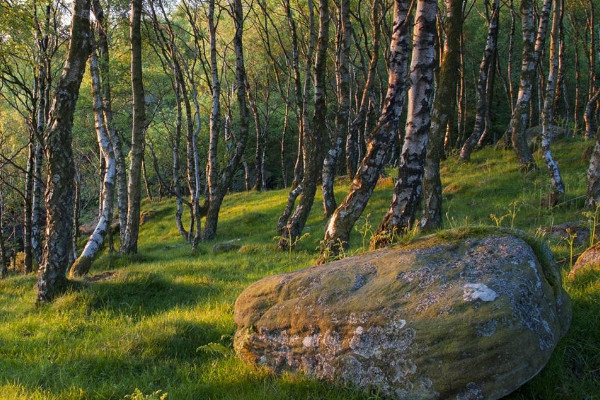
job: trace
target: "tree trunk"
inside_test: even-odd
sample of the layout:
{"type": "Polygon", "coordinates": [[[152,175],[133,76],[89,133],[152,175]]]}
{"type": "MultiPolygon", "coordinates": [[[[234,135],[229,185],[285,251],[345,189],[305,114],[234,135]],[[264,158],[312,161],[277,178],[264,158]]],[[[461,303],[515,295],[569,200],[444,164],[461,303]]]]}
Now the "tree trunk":
{"type": "Polygon", "coordinates": [[[393,236],[404,232],[410,228],[414,222],[416,212],[420,204],[422,193],[422,183],[426,154],[426,149],[431,120],[431,108],[435,60],[435,42],[437,4],[436,0],[418,0],[416,14],[416,21],[413,36],[414,47],[412,54],[410,79],[411,85],[408,98],[407,120],[405,130],[405,135],[398,174],[398,179],[395,185],[393,198],[389,209],[382,221],[377,232],[377,238],[374,244],[377,247],[385,246],[393,240],[393,236]]]}
{"type": "Polygon", "coordinates": [[[378,63],[381,31],[380,27],[382,15],[381,14],[380,0],[373,0],[371,12],[372,38],[372,44],[369,65],[366,80],[356,115],[352,121],[348,133],[346,143],[346,168],[349,179],[352,179],[356,173],[357,163],[359,159],[357,149],[359,132],[364,125],[369,105],[370,98],[374,97],[373,90],[373,85],[378,63]]]}
{"type": "Polygon", "coordinates": [[[511,114],[514,113],[515,99],[515,94],[513,74],[514,45],[514,41],[516,28],[516,13],[515,13],[513,0],[510,0],[509,9],[510,14],[511,18],[510,28],[508,49],[507,62],[507,74],[509,86],[510,98],[510,102],[511,114]]]}
{"type": "Polygon", "coordinates": [[[460,84],[457,93],[458,100],[457,101],[458,105],[457,110],[457,127],[458,135],[455,143],[457,147],[463,145],[466,132],[466,106],[467,108],[466,99],[466,67],[464,41],[464,34],[461,34],[460,39],[460,65],[459,74],[460,84]]]}
{"type": "Polygon", "coordinates": [[[73,200],[74,204],[73,213],[73,222],[71,232],[71,250],[69,254],[69,260],[67,270],[68,271],[78,257],[78,250],[77,246],[79,237],[79,232],[81,209],[81,182],[79,172],[75,167],[74,178],[74,187],[73,200]]]}
{"type": "Polygon", "coordinates": [[[339,31],[336,42],[336,68],[337,109],[335,120],[335,131],[323,164],[322,181],[322,192],[324,215],[327,219],[331,216],[337,207],[333,187],[338,158],[341,152],[343,138],[347,136],[348,132],[348,127],[350,107],[350,78],[349,65],[351,33],[350,16],[350,0],[340,0],[339,11],[339,31]]]}
{"type": "Polygon", "coordinates": [[[587,184],[586,207],[589,208],[594,209],[600,206],[600,135],[596,135],[596,142],[590,158],[590,161],[587,172],[587,184]]]}
{"type": "Polygon", "coordinates": [[[579,47],[580,38],[578,29],[577,24],[574,20],[572,15],[570,15],[571,19],[571,23],[574,29],[575,35],[574,51],[575,51],[574,58],[575,56],[575,92],[574,115],[574,133],[577,134],[579,133],[579,125],[581,118],[580,112],[581,106],[581,71],[579,47]]]}
{"type": "Polygon", "coordinates": [[[285,159],[286,151],[287,147],[286,146],[286,142],[287,133],[289,122],[289,108],[290,110],[289,104],[286,104],[285,108],[283,124],[281,135],[280,144],[280,163],[282,178],[283,187],[287,189],[287,183],[288,179],[287,176],[287,167],[285,159]]]}
{"type": "MultiPolygon", "coordinates": [[[[32,209],[32,235],[31,240],[32,252],[38,266],[41,264],[42,258],[42,254],[43,238],[42,234],[43,230],[42,224],[45,217],[44,196],[44,185],[42,179],[43,157],[44,151],[39,139],[36,142],[35,153],[34,178],[33,186],[32,209]]],[[[43,130],[39,133],[43,136],[43,130]]],[[[44,128],[45,130],[45,121],[44,123],[44,128]]]]}
{"type": "Polygon", "coordinates": [[[326,58],[327,54],[329,18],[328,0],[319,0],[319,28],[315,58],[314,75],[314,108],[312,128],[305,130],[305,134],[303,146],[303,159],[304,171],[302,183],[302,196],[295,210],[283,228],[278,245],[279,249],[286,249],[294,246],[304,227],[314,200],[318,179],[322,169],[324,156],[323,157],[324,138],[326,134],[326,120],[327,116],[326,101],[326,58]]]}
{"type": "Polygon", "coordinates": [[[600,97],[600,89],[593,93],[587,104],[585,110],[584,116],[584,120],[586,129],[585,134],[585,138],[588,140],[594,137],[596,134],[597,129],[594,112],[596,103],[600,97]]]}
{"type": "Polygon", "coordinates": [[[4,239],[3,214],[3,207],[4,207],[3,203],[4,199],[0,190],[0,279],[5,277],[7,273],[7,264],[8,266],[6,255],[6,251],[4,239]]]}
{"type": "Polygon", "coordinates": [[[109,66],[110,62],[107,32],[108,26],[101,4],[99,0],[93,0],[92,4],[94,15],[97,21],[98,27],[98,49],[99,73],[100,73],[104,120],[107,126],[107,131],[114,152],[116,171],[116,179],[117,201],[118,215],[121,239],[125,238],[125,231],[127,223],[128,202],[127,187],[127,175],[125,157],[122,147],[122,141],[113,123],[111,89],[110,70],[109,66]]]}
{"type": "Polygon", "coordinates": [[[200,204],[201,186],[200,171],[200,160],[198,146],[198,137],[200,133],[201,126],[200,107],[197,97],[197,92],[193,78],[190,79],[191,93],[194,104],[195,110],[196,121],[192,137],[194,176],[193,214],[192,215],[196,222],[196,229],[192,244],[192,248],[196,250],[202,237],[202,228],[201,226],[202,212],[200,204]]]}
{"type": "Polygon", "coordinates": [[[69,258],[72,248],[71,237],[73,217],[73,184],[74,172],[72,150],[72,133],[73,117],[80,87],[85,69],[85,64],[91,49],[90,30],[90,0],[74,0],[73,7],[70,40],[68,53],[63,70],[58,82],[50,113],[50,119],[45,137],[46,155],[48,162],[48,177],[46,187],[46,206],[48,217],[42,263],[39,268],[37,286],[37,303],[49,302],[67,286],[66,274],[69,258]]]}
{"type": "Polygon", "coordinates": [[[128,208],[126,228],[124,235],[121,239],[121,253],[128,254],[136,254],[138,245],[141,191],[141,166],[144,154],[145,116],[144,91],[142,76],[141,28],[142,0],[131,0],[130,27],[131,55],[131,80],[133,101],[132,130],[130,157],[130,165],[128,187],[128,208]]]}
{"type": "MultiPolygon", "coordinates": [[[[588,72],[588,101],[590,101],[597,89],[596,61],[597,63],[596,54],[596,23],[594,2],[592,0],[588,0],[589,7],[585,10],[588,17],[588,30],[590,35],[588,55],[589,59],[588,64],[589,71],[588,72]]],[[[596,110],[598,105],[598,101],[597,98],[592,107],[596,110]]],[[[594,126],[597,121],[597,116],[594,114],[594,126]]]]}
{"type": "Polygon", "coordinates": [[[27,166],[26,171],[24,204],[23,217],[23,241],[24,263],[24,271],[26,275],[32,272],[33,264],[32,234],[33,218],[32,202],[33,202],[33,187],[35,176],[34,177],[35,159],[35,133],[31,132],[28,145],[27,166]]]}
{"type": "Polygon", "coordinates": [[[173,77],[172,84],[175,95],[176,111],[175,134],[172,144],[172,158],[173,162],[172,167],[172,191],[175,195],[176,207],[175,220],[178,231],[184,240],[189,241],[189,234],[186,230],[182,222],[183,208],[183,201],[181,193],[180,180],[180,157],[179,155],[182,130],[182,118],[181,95],[179,82],[173,77]]]}
{"type": "MultiPolygon", "coordinates": [[[[197,121],[194,127],[193,113],[190,100],[190,94],[186,85],[183,62],[179,60],[179,55],[172,38],[169,44],[171,48],[171,60],[174,66],[175,78],[178,83],[180,89],[186,116],[186,171],[187,183],[190,199],[190,206],[191,214],[189,232],[189,241],[192,245],[193,249],[197,248],[202,235],[199,199],[200,194],[199,190],[200,184],[199,169],[198,145],[197,140],[200,128],[199,111],[197,106],[196,111],[197,121]]],[[[191,83],[190,89],[193,93],[195,89],[191,83]]],[[[172,32],[169,37],[173,37],[172,32]]]]}
{"type": "Polygon", "coordinates": [[[142,167],[141,165],[142,170],[142,174],[147,197],[148,201],[152,202],[153,200],[153,196],[151,190],[150,184],[147,172],[146,163],[144,159],[142,159],[142,167]]]}
{"type": "Polygon", "coordinates": [[[530,106],[532,97],[533,85],[535,81],[536,69],[540,55],[543,49],[547,28],[550,9],[552,0],[544,0],[539,20],[539,24],[536,36],[536,28],[534,22],[534,17],[533,4],[532,0],[522,0],[521,5],[523,42],[521,73],[519,91],[515,109],[513,113],[510,127],[512,144],[517,155],[521,169],[525,170],[529,170],[536,167],[532,154],[526,142],[525,135],[525,131],[528,127],[530,106]]]}
{"type": "Polygon", "coordinates": [[[89,61],[92,86],[92,94],[96,135],[101,154],[105,162],[105,172],[103,176],[103,185],[101,214],[97,224],[82,252],[73,265],[70,272],[71,277],[82,276],[88,273],[94,259],[102,247],[107,233],[110,229],[111,224],[114,198],[114,191],[116,172],[116,163],[114,158],[114,154],[108,133],[106,121],[104,119],[104,105],[102,101],[98,59],[95,48],[89,61]]]}
{"type": "Polygon", "coordinates": [[[492,124],[492,105],[494,98],[494,92],[496,77],[496,71],[498,55],[498,49],[496,46],[495,52],[490,63],[488,73],[488,77],[486,85],[486,101],[485,120],[484,129],[477,143],[477,147],[480,148],[484,146],[485,142],[489,136],[493,129],[492,124]]]}
{"type": "Polygon", "coordinates": [[[303,187],[302,183],[304,171],[304,162],[303,158],[304,150],[304,141],[306,133],[309,129],[309,115],[308,106],[309,88],[311,77],[311,72],[314,49],[317,38],[313,6],[313,1],[308,1],[309,23],[309,38],[308,47],[306,55],[306,69],[303,83],[302,83],[299,64],[299,56],[298,39],[296,25],[289,0],[285,0],[286,16],[290,30],[292,42],[292,66],[294,70],[294,85],[298,117],[298,137],[296,159],[294,167],[294,176],[285,208],[278,220],[278,232],[281,236],[293,211],[297,197],[302,193],[303,187]]]}
{"type": "Polygon", "coordinates": [[[253,189],[257,191],[261,191],[265,189],[264,184],[264,172],[263,155],[266,144],[266,140],[265,133],[260,120],[260,117],[256,100],[252,94],[248,82],[246,82],[246,88],[248,96],[248,100],[254,121],[256,138],[255,147],[255,179],[253,189]]]}
{"type": "Polygon", "coordinates": [[[450,116],[455,113],[457,81],[456,77],[458,73],[460,60],[459,59],[460,37],[462,30],[462,0],[445,0],[446,14],[444,30],[446,34],[445,46],[439,74],[439,83],[436,94],[431,115],[431,126],[423,178],[424,204],[423,216],[420,222],[422,230],[430,230],[442,228],[442,190],[440,174],[440,162],[443,152],[443,141],[450,116]]]}
{"type": "Polygon", "coordinates": [[[550,52],[550,65],[547,82],[542,117],[542,154],[547,167],[552,186],[552,192],[548,204],[550,206],[554,206],[560,202],[564,196],[565,188],[560,172],[559,168],[553,157],[550,146],[551,139],[549,130],[553,120],[553,116],[554,112],[553,108],[555,93],[557,85],[559,62],[558,51],[560,28],[560,17],[563,6],[563,0],[553,0],[553,20],[551,33],[550,52]]]}
{"type": "Polygon", "coordinates": [[[494,70],[489,67],[494,65],[493,60],[497,46],[500,9],[500,0],[494,0],[492,8],[492,14],[488,26],[487,39],[483,57],[479,69],[479,77],[477,87],[477,100],[475,122],[473,132],[465,142],[461,150],[459,158],[462,161],[469,161],[471,153],[477,144],[483,133],[486,125],[486,116],[489,109],[488,104],[488,82],[491,78],[489,72],[494,70]]]}
{"type": "MultiPolygon", "coordinates": [[[[228,164],[222,173],[221,179],[217,188],[213,188],[212,193],[209,187],[209,199],[203,240],[211,240],[216,237],[218,218],[221,205],[225,195],[229,188],[234,175],[240,165],[244,152],[247,140],[250,114],[247,103],[246,84],[247,80],[244,61],[243,46],[243,24],[244,20],[243,11],[241,0],[234,0],[231,5],[231,9],[235,26],[234,44],[236,59],[236,67],[235,71],[238,107],[240,115],[239,126],[239,132],[236,136],[236,140],[234,152],[228,164]]],[[[214,63],[212,60],[213,55],[212,36],[211,38],[211,62],[214,66],[213,77],[213,107],[215,101],[214,97],[215,93],[214,87],[215,77],[218,73],[216,66],[216,48],[215,46],[214,63]]]]}
{"type": "Polygon", "coordinates": [[[242,157],[242,165],[244,172],[244,187],[245,191],[250,191],[250,173],[249,166],[245,157],[242,157]]]}
{"type": "MultiPolygon", "coordinates": [[[[215,0],[209,0],[209,9],[207,17],[209,30],[210,52],[210,62],[212,93],[211,113],[209,119],[209,144],[207,168],[208,200],[209,204],[216,203],[221,195],[219,192],[219,182],[218,178],[219,174],[218,163],[218,144],[220,124],[220,95],[221,91],[217,61],[216,36],[216,29],[214,13],[215,7],[215,0]]],[[[208,229],[208,215],[205,226],[205,230],[208,229]]],[[[218,214],[214,218],[218,218],[218,214]]],[[[205,231],[205,239],[207,238],[205,231]]]]}
{"type": "Polygon", "coordinates": [[[567,130],[567,135],[570,135],[570,128],[571,114],[566,81],[567,71],[566,49],[565,42],[565,34],[564,23],[565,7],[563,2],[560,11],[558,32],[558,67],[557,86],[553,106],[555,111],[561,112],[561,115],[564,119],[564,126],[567,130]],[[560,106],[562,101],[563,107],[560,106]]]}
{"type": "Polygon", "coordinates": [[[393,143],[399,129],[400,121],[403,112],[407,82],[408,61],[410,53],[410,29],[411,25],[408,13],[410,5],[410,0],[395,0],[394,20],[390,46],[388,88],[385,100],[383,104],[382,114],[374,131],[369,135],[366,155],[362,160],[354,177],[349,193],[334,213],[327,224],[322,252],[322,262],[331,256],[335,256],[343,249],[347,248],[352,228],[364,210],[372,194],[385,161],[385,157],[389,148],[393,143]]]}

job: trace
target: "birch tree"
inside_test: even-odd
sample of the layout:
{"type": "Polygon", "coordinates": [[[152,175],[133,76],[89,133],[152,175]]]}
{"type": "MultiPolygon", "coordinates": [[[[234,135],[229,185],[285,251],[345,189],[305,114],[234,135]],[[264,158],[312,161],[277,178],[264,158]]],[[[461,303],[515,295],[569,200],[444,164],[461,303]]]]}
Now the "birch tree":
{"type": "Polygon", "coordinates": [[[299,114],[297,156],[294,168],[294,178],[289,192],[287,201],[283,211],[278,220],[278,233],[283,236],[285,228],[294,210],[295,203],[297,199],[302,193],[304,189],[304,182],[303,184],[305,169],[304,160],[305,148],[305,138],[309,133],[310,128],[309,117],[309,94],[312,77],[312,66],[315,47],[317,40],[317,31],[315,27],[314,6],[312,0],[308,0],[308,44],[305,57],[305,69],[304,80],[301,79],[301,70],[299,64],[299,51],[297,27],[289,0],[284,0],[286,12],[286,17],[292,37],[292,64],[294,71],[294,84],[297,109],[299,114]]]}
{"type": "Polygon", "coordinates": [[[4,239],[3,213],[4,205],[4,200],[2,194],[2,188],[0,185],[0,278],[4,278],[7,273],[7,265],[8,265],[7,261],[5,244],[4,239]]]}
{"type": "Polygon", "coordinates": [[[327,224],[322,252],[322,261],[334,255],[347,248],[352,228],[364,210],[372,194],[385,162],[385,157],[398,132],[404,107],[409,56],[411,43],[410,32],[411,25],[409,14],[410,0],[395,0],[394,7],[394,19],[391,38],[389,57],[388,88],[380,117],[377,126],[368,137],[367,152],[357,169],[348,194],[335,211],[327,224]]]}
{"type": "Polygon", "coordinates": [[[144,154],[145,119],[144,89],[142,77],[142,57],[141,28],[142,0],[131,0],[130,25],[131,65],[131,79],[133,103],[131,147],[130,154],[130,163],[128,187],[128,209],[126,226],[124,234],[121,238],[120,252],[126,254],[136,254],[137,250],[139,228],[141,193],[141,166],[144,154]]]}
{"type": "Polygon", "coordinates": [[[423,230],[439,229],[442,225],[442,190],[440,174],[440,162],[443,151],[443,143],[447,125],[451,115],[455,112],[457,83],[456,76],[458,75],[460,42],[463,21],[462,14],[462,0],[445,0],[446,16],[444,30],[446,34],[445,38],[443,55],[440,65],[439,82],[432,110],[431,121],[430,138],[427,149],[423,183],[424,193],[424,206],[423,214],[420,224],[423,230]]]}
{"type": "MultiPolygon", "coordinates": [[[[213,86],[213,104],[211,113],[215,113],[215,116],[211,115],[211,139],[209,146],[209,174],[208,193],[209,191],[205,228],[203,235],[203,240],[210,240],[216,237],[218,218],[223,199],[242,160],[248,136],[250,113],[247,102],[246,84],[247,80],[244,58],[243,33],[244,16],[241,0],[234,0],[231,4],[230,10],[233,18],[235,29],[234,39],[236,94],[239,112],[239,130],[235,136],[235,141],[232,155],[227,165],[221,172],[220,181],[218,181],[217,162],[216,156],[218,136],[217,125],[212,125],[218,120],[214,117],[219,113],[219,98],[214,96],[219,94],[220,88],[214,86],[218,84],[218,71],[216,61],[216,38],[215,26],[209,27],[211,34],[211,70],[213,86]]],[[[214,1],[210,0],[213,12],[214,17],[214,1]]]]}
{"type": "Polygon", "coordinates": [[[90,0],[75,0],[73,4],[69,48],[66,60],[53,97],[48,127],[44,138],[46,157],[48,164],[48,177],[46,185],[46,195],[47,223],[42,263],[39,268],[37,286],[37,302],[42,303],[50,301],[65,288],[67,283],[66,274],[69,256],[72,247],[71,236],[73,217],[73,187],[74,171],[71,145],[73,117],[87,58],[91,50],[90,23],[90,0]]]}
{"type": "Polygon", "coordinates": [[[486,44],[484,52],[479,69],[479,75],[477,85],[477,95],[475,123],[472,134],[467,139],[463,145],[459,157],[461,161],[466,161],[470,159],[470,155],[480,139],[486,126],[486,118],[488,115],[489,107],[488,103],[489,89],[488,81],[491,81],[490,71],[493,73],[495,67],[493,61],[497,48],[499,26],[500,4],[500,0],[494,0],[491,11],[491,17],[488,23],[488,30],[486,44]]]}
{"type": "Polygon", "coordinates": [[[329,16],[328,0],[319,0],[319,29],[315,55],[314,74],[314,108],[312,126],[304,131],[303,150],[303,161],[304,171],[301,185],[302,189],[302,196],[296,208],[283,227],[278,245],[279,249],[286,249],[295,244],[303,229],[314,201],[318,179],[322,169],[324,156],[323,151],[326,128],[327,109],[326,102],[326,62],[328,42],[329,16]]]}
{"type": "Polygon", "coordinates": [[[96,21],[98,37],[97,43],[98,51],[98,67],[100,79],[103,109],[103,115],[109,137],[114,154],[116,171],[116,188],[118,215],[120,234],[121,239],[125,236],[125,231],[127,223],[128,202],[127,185],[127,172],[123,147],[123,141],[118,132],[113,121],[112,100],[112,96],[111,91],[112,85],[110,69],[110,60],[108,36],[108,22],[101,4],[100,0],[92,0],[92,8],[96,21]]]}
{"type": "Polygon", "coordinates": [[[553,17],[551,33],[550,50],[550,66],[546,86],[546,90],[542,118],[542,155],[547,167],[552,186],[552,192],[549,199],[549,206],[553,206],[563,199],[565,188],[558,165],[554,159],[552,154],[550,145],[551,137],[550,129],[554,114],[553,108],[559,70],[559,48],[560,22],[562,10],[564,6],[564,0],[553,0],[553,17]]]}
{"type": "Polygon", "coordinates": [[[350,8],[350,0],[339,0],[339,13],[338,31],[336,39],[336,64],[335,68],[337,107],[335,119],[335,131],[333,135],[329,149],[325,157],[322,176],[322,190],[324,217],[331,217],[337,206],[334,194],[333,187],[338,158],[341,152],[343,138],[347,136],[349,119],[350,105],[350,80],[349,63],[351,39],[350,8]]]}
{"type": "Polygon", "coordinates": [[[404,140],[398,174],[390,207],[378,228],[374,245],[378,247],[388,244],[395,233],[401,233],[412,227],[422,196],[422,182],[425,162],[427,141],[431,122],[431,108],[435,61],[435,45],[437,2],[433,0],[418,0],[417,4],[415,25],[413,35],[413,47],[409,81],[411,85],[409,90],[407,116],[404,140]]]}
{"type": "Polygon", "coordinates": [[[528,127],[530,107],[537,65],[544,46],[552,0],[544,0],[539,17],[539,23],[536,31],[533,2],[532,0],[522,0],[521,5],[522,31],[523,42],[522,59],[519,89],[516,103],[510,124],[511,140],[519,161],[520,167],[524,170],[528,170],[536,167],[532,154],[526,142],[525,135],[525,131],[528,127]]]}
{"type": "Polygon", "coordinates": [[[385,17],[380,0],[373,0],[371,8],[371,23],[372,27],[371,38],[371,49],[369,55],[369,62],[367,74],[365,82],[360,99],[355,115],[350,124],[346,140],[346,169],[348,177],[352,179],[355,175],[358,162],[357,140],[359,135],[359,131],[365,126],[365,122],[370,101],[374,96],[374,83],[378,64],[382,21],[385,17]]]}
{"type": "Polygon", "coordinates": [[[97,50],[93,47],[89,63],[92,87],[93,108],[96,134],[101,155],[104,160],[105,166],[102,189],[101,201],[101,211],[99,220],[93,232],[87,242],[81,254],[75,261],[71,268],[71,276],[81,276],[88,273],[94,259],[101,249],[108,231],[111,225],[114,199],[114,190],[116,174],[116,163],[105,119],[104,106],[101,94],[101,87],[98,62],[97,50]]]}

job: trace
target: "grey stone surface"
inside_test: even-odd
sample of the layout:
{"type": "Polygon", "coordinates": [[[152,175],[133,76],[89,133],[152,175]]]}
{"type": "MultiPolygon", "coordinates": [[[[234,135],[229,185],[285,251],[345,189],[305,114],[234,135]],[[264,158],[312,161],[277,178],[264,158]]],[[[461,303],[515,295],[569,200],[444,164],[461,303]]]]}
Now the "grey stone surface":
{"type": "Polygon", "coordinates": [[[522,238],[495,231],[466,238],[428,237],[410,245],[387,249],[291,273],[268,277],[251,285],[237,298],[234,315],[238,327],[234,344],[237,354],[246,361],[267,367],[277,373],[285,371],[301,372],[317,378],[352,385],[398,399],[497,399],[513,391],[537,374],[547,362],[554,348],[570,325],[570,300],[562,287],[560,273],[544,248],[542,264],[533,249],[522,238]]]}

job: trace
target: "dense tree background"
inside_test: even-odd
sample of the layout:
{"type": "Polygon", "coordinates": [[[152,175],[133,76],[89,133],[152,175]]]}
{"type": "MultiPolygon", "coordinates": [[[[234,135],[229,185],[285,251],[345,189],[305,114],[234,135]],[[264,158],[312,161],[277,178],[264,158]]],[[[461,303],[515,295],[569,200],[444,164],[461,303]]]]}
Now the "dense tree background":
{"type": "MultiPolygon", "coordinates": [[[[216,237],[219,206],[226,192],[290,187],[288,206],[282,204],[279,230],[281,248],[293,247],[305,224],[294,204],[310,208],[316,180],[323,179],[325,216],[331,215],[336,205],[329,179],[341,175],[352,178],[378,130],[388,91],[391,44],[395,2],[388,0],[264,0],[252,1],[147,0],[142,3],[141,29],[145,148],[141,167],[143,194],[150,200],[176,197],[179,211],[174,218],[184,239],[192,245],[216,237]],[[191,226],[183,226],[181,214],[193,215],[191,226]]],[[[599,2],[595,0],[537,1],[487,1],[465,0],[461,2],[463,24],[461,37],[448,41],[446,29],[450,1],[439,1],[434,38],[435,64],[429,102],[440,92],[440,65],[446,50],[459,55],[450,111],[441,129],[442,157],[456,157],[469,137],[473,148],[486,145],[511,146],[510,128],[519,95],[522,58],[523,42],[523,13],[529,9],[539,52],[530,76],[531,97],[525,111],[527,128],[540,125],[548,114],[548,125],[567,129],[567,135],[594,137],[598,123],[600,78],[599,2]],[[553,59],[556,63],[554,95],[548,98],[548,76],[553,59]],[[542,19],[548,18],[547,34],[537,29],[542,19]]],[[[34,271],[40,263],[46,215],[43,196],[48,165],[44,140],[51,99],[55,92],[70,43],[71,3],[51,0],[2,1],[0,7],[0,189],[2,265],[21,257],[25,272],[34,271]]],[[[106,160],[98,146],[90,70],[88,65],[80,89],[72,127],[75,180],[73,240],[84,225],[89,234],[100,216],[106,160]]],[[[110,85],[112,125],[129,170],[133,118],[130,64],[130,4],[122,0],[98,1],[105,20],[93,28],[97,38],[105,34],[109,48],[108,68],[100,68],[102,85],[110,85]]],[[[390,142],[385,145],[384,167],[402,165],[406,108],[390,142]]],[[[598,198],[600,151],[598,145],[590,163],[588,204],[593,206],[598,198]]],[[[110,249],[117,248],[120,228],[108,228],[106,241],[110,249]]],[[[409,33],[421,1],[407,2],[409,33]]],[[[114,193],[114,224],[122,210],[114,193]]],[[[413,213],[399,229],[409,228],[415,218],[413,213]]],[[[70,262],[79,257],[75,246],[70,262]]]]}

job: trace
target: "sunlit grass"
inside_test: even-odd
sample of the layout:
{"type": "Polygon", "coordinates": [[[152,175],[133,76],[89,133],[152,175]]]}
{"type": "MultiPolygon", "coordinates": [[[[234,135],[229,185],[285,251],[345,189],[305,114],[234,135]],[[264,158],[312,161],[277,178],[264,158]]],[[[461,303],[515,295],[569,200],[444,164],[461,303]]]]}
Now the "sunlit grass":
{"type": "MultiPolygon", "coordinates": [[[[259,193],[238,193],[227,196],[220,216],[217,241],[201,244],[195,253],[181,239],[174,223],[174,204],[169,201],[144,203],[144,211],[152,214],[141,228],[139,256],[125,257],[103,254],[94,265],[91,275],[106,271],[116,272],[111,279],[95,282],[61,296],[52,304],[38,308],[34,306],[34,276],[13,276],[0,282],[0,399],[122,399],[139,388],[146,396],[158,390],[168,393],[168,399],[363,399],[367,396],[349,388],[343,389],[299,376],[287,375],[275,377],[262,370],[244,364],[233,355],[233,304],[240,292],[251,283],[265,276],[307,267],[315,262],[325,225],[319,194],[306,228],[309,235],[292,254],[277,251],[273,239],[278,218],[287,197],[286,189],[259,193]],[[240,238],[240,251],[212,254],[213,244],[240,238]]],[[[512,151],[487,149],[474,153],[472,163],[461,165],[451,158],[443,164],[445,194],[445,223],[448,228],[475,224],[494,225],[490,213],[500,217],[512,212],[501,223],[535,233],[539,228],[568,221],[585,220],[582,211],[587,163],[580,157],[587,144],[581,141],[566,140],[554,146],[568,189],[565,203],[550,210],[539,206],[548,189],[548,180],[544,170],[526,175],[519,173],[512,151]]],[[[574,303],[574,319],[571,331],[559,345],[547,368],[510,398],[579,399],[600,397],[600,334],[600,279],[588,276],[566,285],[574,303]]],[[[377,189],[359,225],[376,227],[388,207],[392,188],[391,179],[386,179],[377,189]]],[[[565,241],[550,242],[558,260],[566,260],[570,248],[565,241]]],[[[351,242],[351,252],[363,251],[364,238],[355,230],[351,242]]],[[[341,202],[349,182],[338,182],[335,195],[341,202]]]]}

